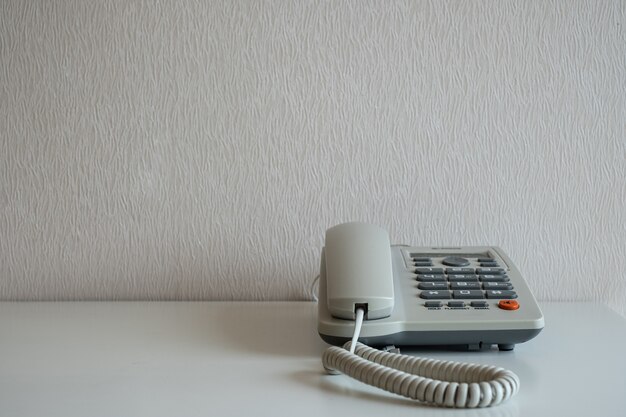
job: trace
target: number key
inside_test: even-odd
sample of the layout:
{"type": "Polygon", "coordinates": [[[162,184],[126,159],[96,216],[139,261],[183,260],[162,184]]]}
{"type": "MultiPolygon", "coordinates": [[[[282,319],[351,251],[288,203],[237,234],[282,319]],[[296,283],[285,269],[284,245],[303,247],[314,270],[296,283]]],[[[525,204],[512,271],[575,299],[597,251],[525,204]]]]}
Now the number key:
{"type": "Polygon", "coordinates": [[[421,275],[417,275],[417,281],[424,282],[446,281],[445,275],[441,275],[425,274],[423,275],[419,274],[421,275]]]}
{"type": "Polygon", "coordinates": [[[443,274],[444,272],[443,268],[425,267],[417,267],[415,271],[418,274],[443,274]]]}
{"type": "Polygon", "coordinates": [[[486,292],[487,298],[494,299],[512,299],[517,298],[517,294],[513,291],[507,290],[487,290],[486,292]]]}
{"type": "Polygon", "coordinates": [[[503,268],[476,268],[476,273],[480,275],[501,275],[505,274],[505,272],[503,268]]]}
{"type": "Polygon", "coordinates": [[[480,290],[457,290],[453,291],[454,298],[459,299],[481,299],[485,298],[483,292],[480,290]]]}
{"type": "Polygon", "coordinates": [[[475,271],[474,268],[450,267],[445,269],[446,273],[449,274],[474,274],[475,271]]]}
{"type": "Polygon", "coordinates": [[[508,282],[510,281],[507,275],[480,275],[479,278],[482,282],[508,282]]]}
{"type": "Polygon", "coordinates": [[[440,289],[447,290],[448,288],[447,283],[445,282],[420,282],[418,285],[418,289],[427,290],[435,290],[440,289]]]}
{"type": "Polygon", "coordinates": [[[478,282],[451,282],[450,287],[453,290],[468,289],[480,289],[480,283],[478,282]]]}
{"type": "Polygon", "coordinates": [[[513,288],[512,284],[508,282],[484,282],[482,287],[486,290],[495,290],[499,289],[506,290],[512,290],[513,288]]]}
{"type": "Polygon", "coordinates": [[[451,297],[451,292],[447,290],[429,290],[427,291],[422,291],[420,295],[421,298],[426,299],[450,299],[451,297]]]}
{"type": "Polygon", "coordinates": [[[455,274],[451,274],[453,275],[448,275],[448,279],[450,282],[467,281],[477,281],[478,277],[475,275],[455,274]]]}

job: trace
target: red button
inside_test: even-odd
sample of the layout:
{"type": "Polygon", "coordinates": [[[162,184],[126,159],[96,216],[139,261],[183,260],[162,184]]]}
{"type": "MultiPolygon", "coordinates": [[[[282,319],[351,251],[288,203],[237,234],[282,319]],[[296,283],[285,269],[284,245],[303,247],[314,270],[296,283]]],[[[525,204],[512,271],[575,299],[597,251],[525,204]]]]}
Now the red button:
{"type": "Polygon", "coordinates": [[[519,309],[520,305],[519,304],[516,300],[510,300],[506,299],[508,300],[503,300],[499,301],[498,306],[500,308],[506,310],[515,310],[519,309]]]}

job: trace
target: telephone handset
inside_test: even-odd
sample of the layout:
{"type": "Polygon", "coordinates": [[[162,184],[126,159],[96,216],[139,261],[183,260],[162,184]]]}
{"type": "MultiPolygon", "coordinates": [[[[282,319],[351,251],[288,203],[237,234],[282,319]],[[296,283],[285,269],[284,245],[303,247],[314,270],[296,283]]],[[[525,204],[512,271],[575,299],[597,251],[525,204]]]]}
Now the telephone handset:
{"type": "Polygon", "coordinates": [[[331,228],[326,232],[325,265],[326,276],[337,277],[326,281],[328,309],[332,316],[345,319],[355,319],[355,305],[365,306],[365,318],[370,320],[387,317],[391,314],[394,304],[394,293],[389,235],[384,230],[374,227],[369,227],[356,223],[349,223],[331,228]]]}
{"type": "Polygon", "coordinates": [[[328,230],[321,259],[318,312],[318,333],[328,343],[345,347],[331,347],[322,356],[324,367],[331,372],[342,372],[362,381],[401,395],[428,403],[451,407],[484,407],[498,404],[516,394],[520,380],[510,371],[499,368],[443,361],[436,361],[379,351],[356,341],[378,346],[397,345],[459,345],[475,350],[496,345],[502,350],[512,350],[515,344],[525,342],[538,334],[544,326],[543,316],[533,296],[518,270],[502,250],[496,247],[445,247],[391,246],[387,232],[376,226],[363,223],[344,223],[328,230]],[[420,369],[420,375],[412,375],[415,369],[420,369]]]}

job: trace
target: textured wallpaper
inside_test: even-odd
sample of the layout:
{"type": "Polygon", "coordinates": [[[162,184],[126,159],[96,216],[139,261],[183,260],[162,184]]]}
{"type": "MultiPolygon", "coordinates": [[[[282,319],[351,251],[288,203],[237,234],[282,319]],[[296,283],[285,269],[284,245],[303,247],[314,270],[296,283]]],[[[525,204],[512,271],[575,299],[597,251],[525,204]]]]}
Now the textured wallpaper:
{"type": "Polygon", "coordinates": [[[626,2],[620,1],[78,1],[1,1],[0,7],[0,300],[310,300],[310,283],[317,274],[325,228],[349,220],[371,221],[389,230],[392,242],[431,245],[498,244],[513,258],[540,300],[598,300],[626,315],[626,2]]]}

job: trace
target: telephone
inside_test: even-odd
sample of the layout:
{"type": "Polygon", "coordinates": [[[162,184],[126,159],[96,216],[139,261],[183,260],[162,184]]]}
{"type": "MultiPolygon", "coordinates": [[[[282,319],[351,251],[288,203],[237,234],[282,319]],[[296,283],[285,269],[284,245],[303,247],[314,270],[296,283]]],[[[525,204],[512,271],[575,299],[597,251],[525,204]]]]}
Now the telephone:
{"type": "Polygon", "coordinates": [[[516,344],[531,340],[544,328],[543,314],[522,276],[507,255],[498,247],[424,247],[392,245],[385,230],[373,225],[362,223],[345,223],[328,229],[321,258],[318,312],[318,332],[322,339],[335,346],[328,349],[323,356],[324,367],[332,373],[340,371],[363,381],[393,392],[428,403],[451,407],[484,407],[498,404],[515,394],[519,387],[519,380],[513,372],[498,368],[423,359],[376,350],[365,345],[381,346],[452,345],[477,350],[498,346],[500,350],[512,350],[516,344]]]}

